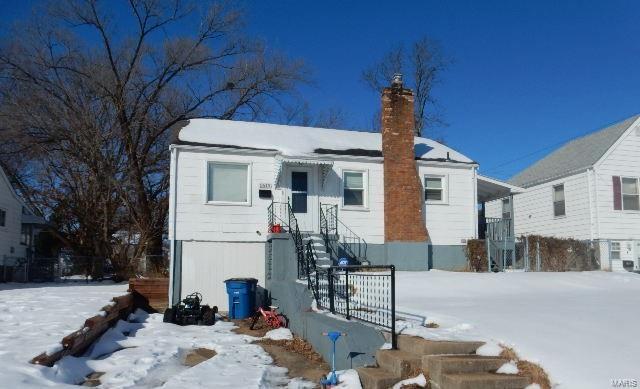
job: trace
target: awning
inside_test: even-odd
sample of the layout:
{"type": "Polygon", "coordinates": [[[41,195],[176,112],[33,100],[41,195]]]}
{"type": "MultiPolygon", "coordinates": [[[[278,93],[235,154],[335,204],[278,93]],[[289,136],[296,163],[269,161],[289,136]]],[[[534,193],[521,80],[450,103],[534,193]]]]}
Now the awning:
{"type": "Polygon", "coordinates": [[[274,188],[278,186],[278,182],[281,174],[282,168],[284,164],[292,165],[311,166],[318,165],[321,177],[321,185],[324,186],[324,183],[329,171],[332,169],[334,162],[330,160],[308,159],[304,158],[286,157],[276,156],[276,165],[274,171],[274,188]]]}
{"type": "Polygon", "coordinates": [[[477,195],[479,203],[486,202],[506,197],[517,193],[521,193],[525,191],[525,189],[514,185],[512,185],[494,178],[478,175],[477,178],[477,195]]]}

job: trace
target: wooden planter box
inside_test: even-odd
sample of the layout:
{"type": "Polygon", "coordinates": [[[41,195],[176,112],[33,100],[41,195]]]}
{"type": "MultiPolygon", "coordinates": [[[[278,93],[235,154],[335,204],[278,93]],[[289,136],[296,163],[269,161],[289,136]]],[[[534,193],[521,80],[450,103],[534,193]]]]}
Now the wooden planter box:
{"type": "Polygon", "coordinates": [[[169,278],[147,278],[143,279],[133,278],[129,280],[129,291],[133,294],[136,301],[136,306],[146,308],[151,312],[158,312],[163,313],[168,306],[169,301],[168,298],[169,278]]]}

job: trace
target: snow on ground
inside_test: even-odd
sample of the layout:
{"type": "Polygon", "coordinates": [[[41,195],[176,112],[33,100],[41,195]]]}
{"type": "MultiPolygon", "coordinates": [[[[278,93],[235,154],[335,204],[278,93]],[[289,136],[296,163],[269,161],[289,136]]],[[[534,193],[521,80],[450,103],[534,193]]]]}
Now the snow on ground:
{"type": "Polygon", "coordinates": [[[293,339],[293,335],[291,331],[287,328],[277,328],[279,329],[274,329],[269,331],[265,334],[264,338],[274,340],[289,340],[293,339]]]}
{"type": "Polygon", "coordinates": [[[90,284],[69,282],[57,284],[22,284],[12,283],[0,284],[0,380],[3,386],[12,388],[25,387],[43,387],[52,385],[50,379],[51,369],[41,366],[37,366],[27,363],[34,357],[47,350],[54,351],[63,337],[81,328],[85,320],[99,313],[100,309],[109,303],[112,297],[126,294],[127,284],[100,283],[90,284]]]}
{"type": "Polygon", "coordinates": [[[68,356],[65,362],[73,366],[85,366],[87,370],[83,376],[92,371],[104,372],[100,379],[104,388],[211,388],[264,388],[289,387],[301,388],[309,385],[303,381],[297,380],[291,385],[285,368],[274,366],[272,358],[258,345],[250,343],[257,339],[250,336],[237,334],[231,331],[235,327],[233,323],[219,321],[213,326],[180,326],[162,322],[162,315],[156,314],[149,315],[139,309],[127,322],[121,321],[100,339],[88,353],[87,357],[74,358],[68,356]],[[217,355],[191,368],[181,364],[188,351],[196,348],[207,348],[215,351],[217,355]]]}
{"type": "MultiPolygon", "coordinates": [[[[311,388],[315,384],[299,379],[289,379],[285,368],[273,365],[273,360],[259,345],[250,343],[258,338],[233,333],[234,324],[227,322],[217,322],[215,326],[179,326],[162,322],[162,314],[151,315],[139,310],[126,321],[119,321],[116,326],[110,329],[81,357],[66,356],[52,368],[29,364],[29,360],[46,349],[51,349],[66,335],[80,328],[87,317],[93,316],[115,296],[125,294],[127,284],[98,284],[68,283],[63,284],[0,284],[0,386],[10,388],[74,387],[93,371],[106,373],[100,377],[103,388],[218,388],[281,388],[296,389],[311,388]],[[190,350],[201,347],[214,350],[217,355],[189,369],[181,363],[190,350]]],[[[344,388],[356,389],[360,387],[356,371],[348,371],[342,376],[345,380],[344,388]]],[[[272,337],[287,338],[291,331],[282,329],[271,333],[272,337]]]]}
{"type": "MultiPolygon", "coordinates": [[[[398,322],[403,333],[434,339],[487,340],[513,347],[521,358],[541,364],[559,388],[610,388],[612,379],[640,379],[640,349],[637,337],[640,320],[640,275],[631,273],[585,272],[549,273],[466,273],[431,271],[427,272],[396,272],[398,315],[414,321],[438,323],[439,328],[429,328],[398,322]]],[[[490,354],[494,351],[490,345],[485,351],[490,354]]]]}

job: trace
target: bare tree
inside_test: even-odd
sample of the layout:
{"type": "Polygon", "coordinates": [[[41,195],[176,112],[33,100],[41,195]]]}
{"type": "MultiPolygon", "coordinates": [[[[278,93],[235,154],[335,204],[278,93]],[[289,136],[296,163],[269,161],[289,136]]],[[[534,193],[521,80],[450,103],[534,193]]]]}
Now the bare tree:
{"type": "Polygon", "coordinates": [[[168,211],[168,148],[173,136],[172,128],[180,121],[196,117],[255,120],[265,118],[286,104],[286,99],[307,76],[304,64],[268,52],[261,44],[241,37],[241,16],[237,9],[218,2],[128,0],[125,14],[112,14],[110,2],[95,0],[65,0],[51,3],[6,38],[0,47],[0,119],[3,123],[2,136],[13,140],[2,145],[4,160],[19,155],[26,157],[35,174],[22,180],[47,213],[51,214],[76,247],[99,251],[99,255],[113,255],[114,236],[123,231],[135,240],[134,255],[161,253],[163,233],[168,211]]]}
{"type": "Polygon", "coordinates": [[[346,126],[346,114],[340,107],[330,107],[324,110],[316,111],[318,112],[312,110],[310,105],[307,101],[303,101],[296,104],[291,104],[284,109],[283,120],[284,124],[291,125],[296,125],[308,127],[314,127],[336,129],[344,129],[346,126]]]}
{"type": "MultiPolygon", "coordinates": [[[[405,84],[414,90],[415,98],[415,132],[418,137],[423,131],[444,124],[442,117],[437,108],[437,102],[433,95],[433,88],[438,82],[441,74],[452,61],[445,56],[439,44],[431,39],[425,37],[413,43],[407,48],[401,44],[395,46],[382,56],[380,60],[363,71],[362,78],[366,85],[374,91],[380,93],[384,87],[388,86],[394,74],[403,73],[405,84]]],[[[373,119],[374,126],[379,127],[379,113],[373,119]]]]}

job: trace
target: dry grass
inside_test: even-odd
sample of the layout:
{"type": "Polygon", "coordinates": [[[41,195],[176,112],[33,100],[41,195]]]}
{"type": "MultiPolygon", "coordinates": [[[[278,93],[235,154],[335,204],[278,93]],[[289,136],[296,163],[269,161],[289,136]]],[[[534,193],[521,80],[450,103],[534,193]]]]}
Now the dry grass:
{"type": "Polygon", "coordinates": [[[520,359],[515,351],[511,347],[501,346],[504,348],[500,354],[500,357],[507,359],[511,361],[515,361],[519,371],[518,375],[526,377],[533,383],[537,384],[543,389],[551,389],[551,383],[547,374],[542,367],[534,363],[520,359]]]}
{"type": "Polygon", "coordinates": [[[264,344],[269,344],[276,345],[282,347],[287,350],[293,352],[302,356],[308,360],[314,362],[323,363],[324,361],[322,357],[317,353],[309,343],[304,340],[300,338],[295,337],[291,340],[282,340],[262,339],[253,343],[264,344]]]}
{"type": "Polygon", "coordinates": [[[502,346],[502,351],[499,356],[502,358],[507,359],[511,361],[518,361],[519,359],[518,355],[517,354],[512,348],[504,346],[502,346]]]}

